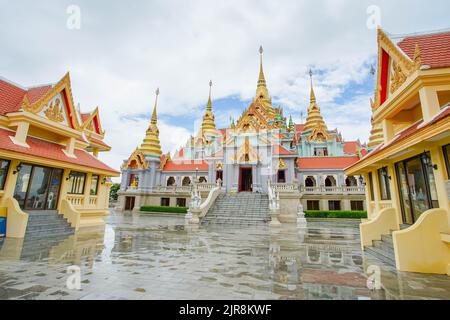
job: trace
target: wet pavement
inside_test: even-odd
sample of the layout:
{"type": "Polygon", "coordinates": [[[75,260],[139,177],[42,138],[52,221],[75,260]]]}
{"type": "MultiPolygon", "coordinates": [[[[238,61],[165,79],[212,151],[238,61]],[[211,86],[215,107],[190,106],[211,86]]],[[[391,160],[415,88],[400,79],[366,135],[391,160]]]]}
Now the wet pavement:
{"type": "Polygon", "coordinates": [[[450,299],[450,277],[398,272],[375,258],[362,254],[360,247],[358,223],[350,221],[309,221],[307,229],[291,225],[271,230],[267,225],[244,227],[185,227],[183,217],[155,217],[112,214],[108,219],[104,231],[100,233],[79,233],[64,239],[23,240],[11,239],[0,240],[0,299],[365,299],[450,299]],[[368,290],[366,271],[370,265],[379,267],[381,271],[381,290],[368,290]],[[81,271],[80,290],[68,289],[66,282],[70,275],[67,268],[71,266],[79,266],[81,271]]]}

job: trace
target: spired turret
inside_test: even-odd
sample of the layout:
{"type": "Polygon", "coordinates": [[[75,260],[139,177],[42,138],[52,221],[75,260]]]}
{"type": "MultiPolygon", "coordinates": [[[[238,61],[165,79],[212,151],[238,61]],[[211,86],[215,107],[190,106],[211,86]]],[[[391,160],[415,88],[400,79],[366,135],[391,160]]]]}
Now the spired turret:
{"type": "Polygon", "coordinates": [[[308,113],[305,125],[304,132],[312,131],[308,139],[311,141],[325,141],[329,139],[328,129],[324,120],[321,114],[320,109],[316,101],[316,97],[314,91],[312,77],[312,70],[310,70],[311,85],[310,98],[310,105],[308,108],[308,113]]]}
{"type": "Polygon", "coordinates": [[[213,135],[217,135],[217,130],[215,124],[215,119],[214,115],[212,111],[211,90],[212,86],[212,81],[210,81],[209,84],[210,87],[209,92],[209,96],[207,104],[206,111],[203,117],[202,126],[201,125],[202,136],[205,137],[213,135]]]}
{"type": "Polygon", "coordinates": [[[157,126],[157,104],[159,92],[159,87],[155,93],[156,97],[155,98],[155,102],[153,111],[150,124],[146,132],[146,135],[139,149],[147,156],[151,156],[159,158],[162,154],[159,136],[159,130],[157,126]]]}

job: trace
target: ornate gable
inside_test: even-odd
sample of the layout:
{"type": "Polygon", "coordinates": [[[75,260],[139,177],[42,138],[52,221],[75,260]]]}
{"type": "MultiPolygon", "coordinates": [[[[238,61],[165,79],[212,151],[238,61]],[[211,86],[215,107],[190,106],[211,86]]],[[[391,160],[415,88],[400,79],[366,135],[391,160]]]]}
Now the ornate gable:
{"type": "Polygon", "coordinates": [[[22,102],[22,109],[59,124],[63,124],[71,128],[78,130],[80,129],[80,125],[76,113],[74,106],[71,88],[69,72],[60,81],[51,88],[48,92],[35,102],[31,103],[26,96],[24,98],[22,102]]]}
{"type": "Polygon", "coordinates": [[[121,166],[121,169],[129,169],[127,168],[134,169],[148,169],[149,165],[148,161],[145,158],[145,156],[143,152],[137,148],[136,149],[131,155],[127,161],[121,166]]]}
{"type": "Polygon", "coordinates": [[[375,90],[375,100],[371,100],[371,104],[372,110],[375,110],[386,101],[388,97],[396,91],[407,79],[410,75],[420,68],[422,64],[421,59],[421,55],[419,46],[416,46],[415,53],[413,59],[409,57],[390,39],[382,29],[378,29],[378,59],[377,82],[375,90]]]}
{"type": "Polygon", "coordinates": [[[104,134],[104,132],[102,128],[99,115],[99,110],[97,106],[94,111],[83,121],[82,128],[89,131],[102,135],[104,134]]]}

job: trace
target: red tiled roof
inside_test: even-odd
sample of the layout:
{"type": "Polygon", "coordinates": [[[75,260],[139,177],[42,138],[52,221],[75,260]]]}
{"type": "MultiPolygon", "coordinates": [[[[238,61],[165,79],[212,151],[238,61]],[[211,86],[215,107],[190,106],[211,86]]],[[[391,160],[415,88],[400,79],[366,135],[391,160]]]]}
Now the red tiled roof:
{"type": "Polygon", "coordinates": [[[272,134],[275,138],[280,139],[287,139],[287,138],[284,134],[278,133],[274,133],[272,134]]]}
{"type": "Polygon", "coordinates": [[[5,130],[0,128],[0,149],[30,155],[62,162],[69,163],[86,167],[98,169],[111,172],[115,175],[119,173],[119,172],[111,168],[93,156],[82,150],[76,149],[74,151],[76,158],[71,158],[65,155],[65,154],[62,150],[65,148],[61,145],[32,137],[27,137],[26,141],[29,146],[29,148],[19,146],[13,143],[9,137],[10,136],[14,136],[14,132],[5,130]]]}
{"type": "Polygon", "coordinates": [[[398,43],[398,45],[412,60],[414,56],[416,45],[417,43],[420,49],[422,64],[430,66],[432,68],[450,67],[450,32],[444,32],[440,33],[414,36],[408,36],[398,43]]]}
{"type": "Polygon", "coordinates": [[[51,86],[49,85],[28,89],[23,89],[9,82],[0,79],[0,114],[6,114],[11,112],[15,112],[19,110],[23,99],[26,95],[30,102],[30,103],[34,103],[46,93],[50,90],[51,86]]]}
{"type": "Polygon", "coordinates": [[[324,157],[302,158],[297,158],[297,167],[301,169],[343,169],[351,165],[359,160],[359,156],[353,156],[349,157],[324,157]]]}
{"type": "Polygon", "coordinates": [[[279,145],[275,145],[274,148],[274,152],[273,150],[274,155],[295,155],[295,154],[287,150],[283,147],[279,145]]]}
{"type": "Polygon", "coordinates": [[[344,142],[344,153],[346,154],[353,155],[357,154],[357,149],[361,148],[360,147],[360,143],[357,141],[347,141],[349,142],[344,142]]]}
{"type": "Polygon", "coordinates": [[[390,146],[391,146],[408,137],[432,125],[441,120],[450,116],[450,104],[441,110],[441,112],[435,116],[432,120],[425,124],[424,124],[423,120],[421,120],[408,127],[399,133],[387,144],[381,144],[365,156],[359,161],[362,161],[376,154],[390,146]]]}
{"type": "Polygon", "coordinates": [[[299,133],[303,132],[304,128],[305,128],[305,124],[295,124],[295,129],[297,133],[299,133]]]}
{"type": "Polygon", "coordinates": [[[167,161],[165,166],[164,167],[163,171],[190,171],[195,172],[198,167],[198,171],[208,171],[208,163],[205,161],[192,161],[188,160],[186,161],[167,161]]]}

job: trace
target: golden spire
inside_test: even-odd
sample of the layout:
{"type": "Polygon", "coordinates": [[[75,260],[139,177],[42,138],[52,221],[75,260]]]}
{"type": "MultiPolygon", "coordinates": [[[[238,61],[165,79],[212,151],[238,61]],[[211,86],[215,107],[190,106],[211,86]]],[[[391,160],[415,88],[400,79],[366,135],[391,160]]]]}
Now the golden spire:
{"type": "Polygon", "coordinates": [[[155,156],[159,157],[162,153],[161,148],[159,137],[159,130],[157,126],[157,104],[159,92],[159,87],[154,94],[156,94],[154,107],[151,119],[150,125],[146,132],[146,135],[141,145],[140,150],[146,155],[155,156]]]}
{"type": "Polygon", "coordinates": [[[316,102],[316,99],[314,91],[312,77],[313,77],[313,73],[311,69],[310,69],[309,73],[310,77],[310,84],[311,82],[310,87],[311,85],[310,92],[310,104],[312,104],[316,102]]]}
{"type": "Polygon", "coordinates": [[[210,79],[209,86],[209,96],[207,104],[206,111],[203,117],[202,127],[201,125],[202,136],[209,135],[216,135],[217,133],[216,127],[215,124],[215,119],[214,115],[212,111],[211,92],[212,85],[212,81],[210,79]]]}
{"type": "Polygon", "coordinates": [[[309,72],[311,85],[310,98],[310,105],[308,108],[308,112],[304,130],[305,132],[312,131],[308,138],[309,141],[325,141],[330,138],[328,132],[327,127],[320,112],[320,109],[316,102],[316,99],[313,87],[313,83],[312,79],[313,73],[311,69],[309,72]]]}
{"type": "Polygon", "coordinates": [[[260,69],[258,81],[257,85],[256,96],[257,100],[259,97],[260,99],[269,100],[269,96],[265,78],[263,70],[263,49],[261,45],[259,49],[260,57],[260,69]]]}

